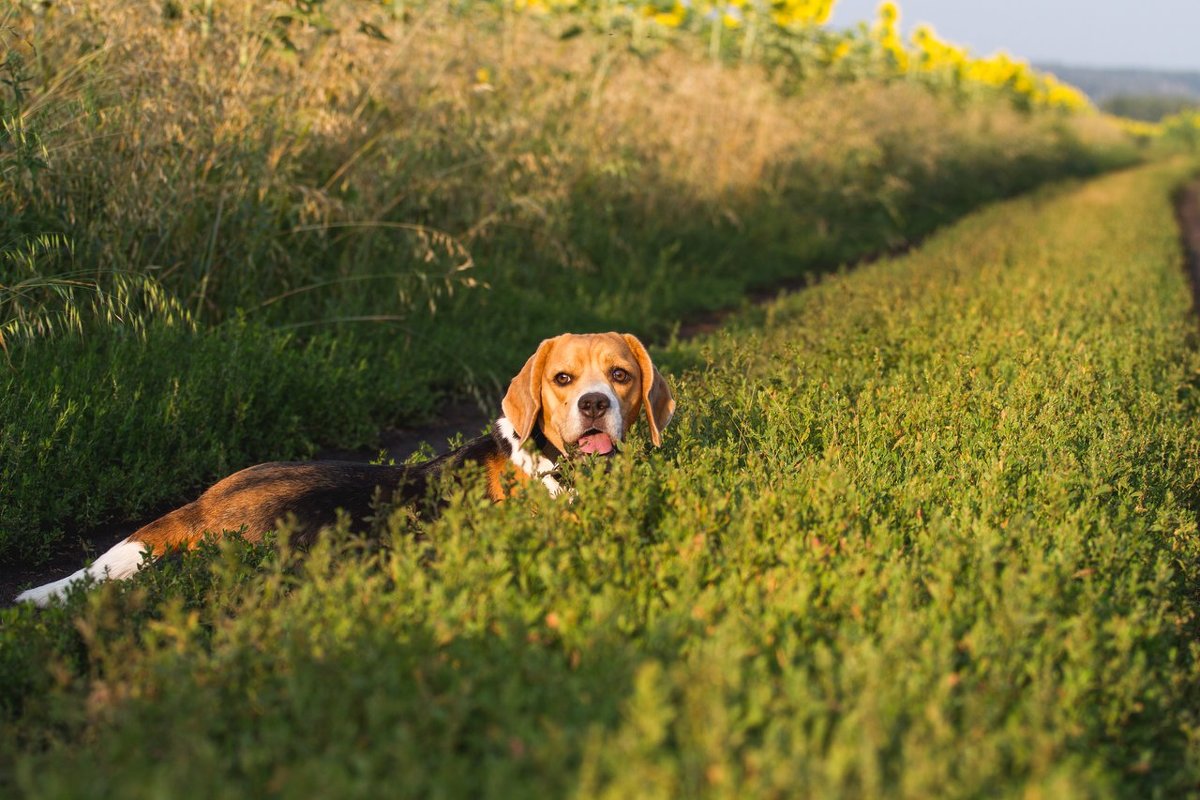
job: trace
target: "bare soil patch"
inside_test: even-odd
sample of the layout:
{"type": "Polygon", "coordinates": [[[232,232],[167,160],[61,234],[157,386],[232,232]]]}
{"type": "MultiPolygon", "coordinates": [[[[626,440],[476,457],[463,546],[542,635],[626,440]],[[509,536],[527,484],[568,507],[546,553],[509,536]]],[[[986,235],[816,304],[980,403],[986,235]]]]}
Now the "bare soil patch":
{"type": "Polygon", "coordinates": [[[1200,179],[1183,188],[1179,193],[1176,200],[1176,212],[1185,252],[1186,264],[1191,281],[1195,310],[1200,311],[1200,179]]]}

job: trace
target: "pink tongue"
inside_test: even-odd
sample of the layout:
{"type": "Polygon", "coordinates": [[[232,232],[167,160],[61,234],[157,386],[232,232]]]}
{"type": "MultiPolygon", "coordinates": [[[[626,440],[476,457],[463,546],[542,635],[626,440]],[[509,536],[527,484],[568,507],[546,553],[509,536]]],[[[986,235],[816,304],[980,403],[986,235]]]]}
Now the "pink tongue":
{"type": "Polygon", "coordinates": [[[578,441],[578,445],[582,453],[597,455],[609,454],[614,448],[611,438],[607,433],[595,433],[583,436],[578,441]]]}

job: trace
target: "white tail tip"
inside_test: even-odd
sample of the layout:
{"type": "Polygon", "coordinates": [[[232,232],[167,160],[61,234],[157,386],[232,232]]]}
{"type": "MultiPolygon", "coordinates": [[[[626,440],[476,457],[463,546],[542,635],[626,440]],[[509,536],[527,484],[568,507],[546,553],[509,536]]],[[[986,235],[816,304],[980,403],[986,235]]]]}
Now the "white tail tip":
{"type": "Polygon", "coordinates": [[[16,602],[28,602],[40,606],[47,606],[53,599],[62,597],[71,585],[83,580],[89,576],[97,580],[116,579],[124,579],[134,574],[143,564],[143,553],[147,548],[143,543],[131,541],[127,538],[116,544],[101,556],[89,567],[79,570],[66,578],[22,592],[15,598],[16,602]]]}

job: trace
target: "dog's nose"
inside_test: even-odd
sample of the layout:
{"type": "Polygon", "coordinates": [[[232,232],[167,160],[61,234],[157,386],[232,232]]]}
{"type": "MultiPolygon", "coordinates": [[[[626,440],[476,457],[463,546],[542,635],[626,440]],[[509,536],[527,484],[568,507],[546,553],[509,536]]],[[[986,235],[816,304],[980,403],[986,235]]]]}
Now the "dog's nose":
{"type": "Polygon", "coordinates": [[[581,396],[578,401],[578,407],[584,417],[594,420],[603,416],[610,407],[610,400],[605,394],[598,392],[590,392],[581,396]]]}

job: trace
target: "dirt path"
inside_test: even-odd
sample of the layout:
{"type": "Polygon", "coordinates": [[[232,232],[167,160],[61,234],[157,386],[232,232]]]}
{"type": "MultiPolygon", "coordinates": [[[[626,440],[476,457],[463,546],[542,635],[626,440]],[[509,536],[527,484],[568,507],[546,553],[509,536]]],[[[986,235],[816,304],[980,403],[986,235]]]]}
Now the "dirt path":
{"type": "MultiPolygon", "coordinates": [[[[0,606],[8,603],[13,595],[24,587],[58,579],[81,567],[87,559],[94,558],[141,526],[180,504],[174,501],[141,518],[112,523],[92,529],[69,531],[47,561],[35,568],[8,567],[0,575],[0,606]]],[[[367,461],[377,458],[381,450],[397,462],[402,462],[427,442],[439,453],[447,450],[447,441],[459,433],[468,438],[480,433],[490,422],[489,414],[476,403],[463,400],[450,405],[441,417],[426,426],[383,430],[375,447],[349,450],[327,449],[317,453],[315,459],[367,461]]],[[[1176,209],[1182,236],[1186,249],[1196,308],[1200,311],[1200,180],[1181,190],[1177,198],[1176,209]]],[[[688,340],[717,330],[737,309],[729,308],[703,314],[685,321],[679,329],[678,339],[688,340]]],[[[782,281],[750,292],[747,296],[751,302],[761,305],[771,302],[782,293],[802,289],[807,283],[807,276],[782,281]]],[[[917,244],[863,258],[854,267],[903,253],[917,244]]]]}
{"type": "Polygon", "coordinates": [[[1187,266],[1191,281],[1195,310],[1200,313],[1200,181],[1196,181],[1182,189],[1176,199],[1176,211],[1187,261],[1187,266]]]}

